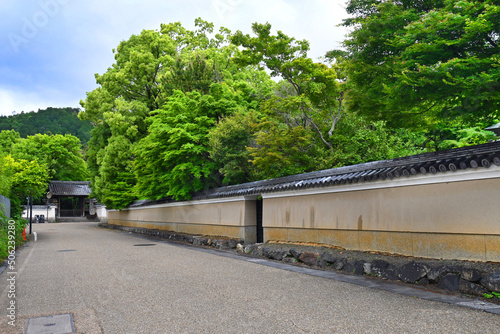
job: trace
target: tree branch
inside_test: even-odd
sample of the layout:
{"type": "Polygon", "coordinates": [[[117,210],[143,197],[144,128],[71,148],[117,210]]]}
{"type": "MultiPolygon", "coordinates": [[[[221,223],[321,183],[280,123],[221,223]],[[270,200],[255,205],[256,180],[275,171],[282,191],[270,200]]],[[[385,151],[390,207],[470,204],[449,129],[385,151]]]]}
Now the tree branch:
{"type": "Polygon", "coordinates": [[[332,118],[332,125],[328,133],[330,137],[333,135],[333,132],[335,128],[336,124],[340,119],[342,115],[342,105],[344,94],[344,92],[341,92],[338,100],[339,102],[339,104],[337,114],[338,115],[334,116],[332,110],[330,106],[330,114],[332,118]]]}

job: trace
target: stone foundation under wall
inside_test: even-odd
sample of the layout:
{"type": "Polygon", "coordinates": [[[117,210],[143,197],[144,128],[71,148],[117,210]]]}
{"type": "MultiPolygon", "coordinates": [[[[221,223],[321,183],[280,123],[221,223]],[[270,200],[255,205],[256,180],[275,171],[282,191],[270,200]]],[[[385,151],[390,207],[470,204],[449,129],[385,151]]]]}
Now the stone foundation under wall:
{"type": "Polygon", "coordinates": [[[500,235],[462,234],[432,233],[402,232],[372,231],[313,229],[264,227],[265,241],[296,242],[327,244],[336,246],[351,250],[384,252],[416,257],[435,258],[437,253],[440,259],[450,259],[499,262],[500,256],[500,235]]]}

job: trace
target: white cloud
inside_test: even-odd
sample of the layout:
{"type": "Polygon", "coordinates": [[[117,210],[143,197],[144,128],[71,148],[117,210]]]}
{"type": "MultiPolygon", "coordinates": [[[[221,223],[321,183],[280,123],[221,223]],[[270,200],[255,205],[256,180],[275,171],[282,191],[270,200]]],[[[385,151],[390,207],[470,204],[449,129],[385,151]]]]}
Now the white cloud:
{"type": "Polygon", "coordinates": [[[43,89],[37,92],[25,92],[17,90],[12,90],[4,88],[0,88],[0,115],[10,116],[14,112],[20,113],[22,111],[27,112],[34,111],[38,111],[38,109],[44,109],[48,107],[80,107],[74,100],[59,96],[56,91],[49,89],[43,89]]]}
{"type": "Polygon", "coordinates": [[[46,10],[48,21],[39,27],[37,33],[28,39],[27,43],[19,46],[19,52],[13,53],[12,47],[0,48],[0,114],[8,114],[15,110],[19,112],[54,106],[78,106],[78,101],[85,98],[85,93],[95,88],[94,73],[103,73],[113,64],[114,58],[111,50],[134,34],[138,34],[144,29],[160,29],[160,23],[180,22],[188,29],[194,28],[194,19],[199,17],[214,24],[217,30],[223,26],[233,31],[239,30],[251,34],[251,23],[271,23],[274,31],[281,30],[286,34],[297,39],[308,39],[311,47],[310,57],[316,58],[337,47],[345,34],[345,29],[336,27],[346,15],[344,8],[345,0],[312,0],[308,1],[288,0],[143,0],[89,0],[85,1],[67,0],[38,0],[27,4],[17,1],[4,1],[0,3],[1,12],[8,13],[5,20],[0,22],[0,37],[5,45],[10,45],[7,36],[13,33],[23,36],[23,18],[33,21],[42,18],[43,9],[41,3],[60,3],[52,11],[46,10]]]}

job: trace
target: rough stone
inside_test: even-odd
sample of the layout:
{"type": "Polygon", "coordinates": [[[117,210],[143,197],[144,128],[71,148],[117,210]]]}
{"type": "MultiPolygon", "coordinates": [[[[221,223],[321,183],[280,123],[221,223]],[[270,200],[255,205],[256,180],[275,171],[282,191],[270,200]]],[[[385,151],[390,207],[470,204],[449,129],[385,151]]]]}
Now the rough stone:
{"type": "Polygon", "coordinates": [[[363,264],[363,270],[364,274],[368,274],[368,275],[372,273],[371,263],[367,262],[366,262],[364,263],[363,264]]]}
{"type": "Polygon", "coordinates": [[[462,268],[461,273],[460,271],[461,278],[470,282],[478,282],[481,278],[481,273],[478,269],[470,268],[462,268]]]}
{"type": "Polygon", "coordinates": [[[451,273],[447,273],[447,274],[440,279],[439,278],[438,286],[439,288],[451,291],[457,291],[459,288],[460,276],[457,274],[451,273]]]}
{"type": "Polygon", "coordinates": [[[302,253],[302,252],[299,251],[293,248],[292,247],[289,251],[292,256],[298,260],[300,257],[302,253]]]}
{"type": "Polygon", "coordinates": [[[488,292],[485,288],[480,285],[474,283],[467,280],[461,279],[460,278],[459,287],[459,291],[465,294],[473,295],[482,297],[484,293],[488,292]]]}
{"type": "Polygon", "coordinates": [[[440,266],[432,268],[431,268],[427,274],[427,276],[430,281],[437,282],[443,277],[447,274],[451,273],[456,274],[460,274],[462,269],[462,268],[454,266],[450,266],[444,265],[445,266],[440,266]]]}
{"type": "Polygon", "coordinates": [[[328,252],[325,252],[321,254],[320,261],[324,261],[329,264],[335,263],[334,262],[338,259],[332,255],[332,254],[328,252]]]}
{"type": "Polygon", "coordinates": [[[500,272],[496,272],[487,275],[481,278],[480,283],[483,286],[490,291],[499,292],[500,292],[500,272]]]}
{"type": "Polygon", "coordinates": [[[273,250],[269,252],[268,253],[268,258],[271,259],[280,261],[287,256],[288,256],[289,252],[284,250],[278,251],[280,250],[273,250]]]}
{"type": "Polygon", "coordinates": [[[236,248],[237,252],[242,253],[244,252],[244,248],[242,244],[240,243],[239,242],[236,246],[236,248]]]}
{"type": "Polygon", "coordinates": [[[282,259],[282,262],[287,263],[294,264],[298,262],[295,258],[291,256],[287,256],[282,259]]]}
{"type": "Polygon", "coordinates": [[[391,280],[399,280],[398,271],[399,269],[395,266],[391,264],[389,264],[386,269],[382,272],[381,273],[381,277],[382,279],[391,280]]]}
{"type": "Polygon", "coordinates": [[[349,273],[353,273],[354,269],[354,263],[353,261],[349,261],[347,262],[346,262],[342,269],[342,271],[349,273]]]}
{"type": "Polygon", "coordinates": [[[246,245],[244,248],[244,252],[247,254],[252,254],[257,253],[258,247],[258,245],[254,244],[250,244],[252,245],[246,245]]]}
{"type": "Polygon", "coordinates": [[[229,241],[224,239],[217,239],[215,242],[215,247],[218,249],[228,249],[229,247],[229,241]]]}
{"type": "Polygon", "coordinates": [[[193,245],[199,245],[199,246],[203,245],[204,242],[204,238],[202,237],[193,237],[193,245]]]}
{"type": "Polygon", "coordinates": [[[371,266],[372,272],[373,274],[380,277],[385,270],[386,270],[389,265],[389,262],[382,260],[374,260],[371,262],[371,266]]]}
{"type": "Polygon", "coordinates": [[[412,283],[416,282],[427,275],[428,267],[423,264],[414,262],[413,261],[406,264],[399,268],[398,272],[398,276],[403,282],[412,283]]]}
{"type": "Polygon", "coordinates": [[[319,266],[323,268],[333,268],[333,264],[337,261],[337,258],[332,255],[331,253],[325,252],[321,254],[321,255],[319,258],[319,266]]]}
{"type": "Polygon", "coordinates": [[[354,269],[353,273],[356,275],[363,275],[364,273],[364,266],[363,268],[364,261],[355,261],[354,265],[354,269]]]}
{"type": "Polygon", "coordinates": [[[332,268],[336,270],[342,270],[345,265],[346,265],[347,261],[345,258],[341,258],[334,261],[336,262],[332,264],[332,268]]]}
{"type": "Polygon", "coordinates": [[[234,239],[229,239],[228,241],[228,245],[229,249],[235,249],[237,246],[238,245],[238,241],[234,239]]]}
{"type": "Polygon", "coordinates": [[[343,266],[342,271],[352,274],[359,275],[363,275],[364,270],[363,269],[363,262],[352,260],[354,261],[349,261],[343,266]]]}
{"type": "Polygon", "coordinates": [[[261,248],[262,252],[262,256],[266,258],[270,258],[270,255],[269,255],[272,249],[268,247],[263,247],[261,248]]]}
{"type": "Polygon", "coordinates": [[[418,285],[422,285],[425,286],[430,284],[430,282],[428,278],[424,277],[425,278],[421,278],[417,283],[418,285]]]}
{"type": "Polygon", "coordinates": [[[263,248],[262,244],[258,244],[257,249],[257,254],[261,257],[263,257],[263,250],[264,246],[263,248]]]}
{"type": "Polygon", "coordinates": [[[307,252],[303,252],[299,257],[299,260],[304,263],[311,266],[316,266],[318,262],[319,255],[320,254],[311,252],[305,251],[307,252]]]}

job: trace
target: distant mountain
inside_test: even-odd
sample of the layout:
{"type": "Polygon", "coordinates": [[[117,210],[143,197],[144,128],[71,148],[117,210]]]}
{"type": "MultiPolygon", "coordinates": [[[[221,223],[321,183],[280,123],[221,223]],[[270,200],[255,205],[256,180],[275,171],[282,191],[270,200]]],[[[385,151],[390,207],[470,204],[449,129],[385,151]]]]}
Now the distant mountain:
{"type": "Polygon", "coordinates": [[[36,112],[21,113],[8,116],[0,116],[0,131],[5,130],[14,130],[20,133],[22,138],[40,133],[41,134],[70,134],[76,136],[81,140],[82,144],[86,144],[90,138],[90,133],[92,126],[90,122],[80,120],[77,116],[80,110],[76,108],[49,108],[45,109],[40,109],[36,112]]]}

